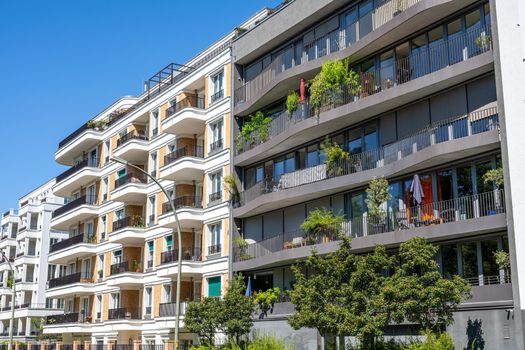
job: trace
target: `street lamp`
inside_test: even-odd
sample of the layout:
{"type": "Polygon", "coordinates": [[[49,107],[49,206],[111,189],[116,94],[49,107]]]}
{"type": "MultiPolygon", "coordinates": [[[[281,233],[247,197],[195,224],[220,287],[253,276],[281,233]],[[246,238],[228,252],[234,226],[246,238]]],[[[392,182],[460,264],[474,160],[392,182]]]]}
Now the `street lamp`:
{"type": "Polygon", "coordinates": [[[166,190],[153,176],[136,165],[132,164],[125,160],[118,157],[112,157],[111,159],[116,162],[133,168],[146,175],[150,179],[158,185],[165,195],[170,205],[174,218],[176,224],[178,241],[178,274],[176,290],[176,321],[175,328],[174,341],[175,349],[179,349],[179,332],[180,310],[180,293],[181,289],[182,257],[182,245],[181,230],[180,223],[177,216],[176,209],[172,200],[166,190]]]}
{"type": "Polygon", "coordinates": [[[15,305],[16,295],[16,291],[15,287],[16,283],[15,273],[13,268],[9,260],[5,255],[4,251],[0,251],[2,259],[6,261],[8,264],[10,271],[11,269],[12,281],[13,281],[12,286],[12,293],[11,312],[11,316],[9,334],[9,350],[14,350],[13,343],[13,339],[14,317],[15,305]]]}

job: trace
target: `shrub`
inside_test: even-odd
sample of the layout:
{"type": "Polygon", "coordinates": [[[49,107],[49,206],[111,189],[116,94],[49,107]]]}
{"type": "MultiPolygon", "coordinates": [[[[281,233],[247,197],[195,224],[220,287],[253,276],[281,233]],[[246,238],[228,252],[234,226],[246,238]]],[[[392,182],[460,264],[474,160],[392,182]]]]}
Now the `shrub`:
{"type": "Polygon", "coordinates": [[[263,291],[259,290],[258,292],[254,293],[254,297],[255,301],[259,306],[261,312],[259,318],[262,319],[266,316],[268,311],[273,309],[274,304],[277,302],[281,293],[280,289],[277,287],[271,288],[263,292],[263,291]]]}
{"type": "Polygon", "coordinates": [[[344,150],[335,142],[330,141],[329,137],[327,136],[324,141],[321,145],[321,149],[325,152],[326,158],[325,165],[326,163],[327,171],[329,176],[339,176],[343,174],[344,170],[344,166],[341,164],[343,160],[348,158],[349,154],[348,152],[344,150]]]}
{"type": "Polygon", "coordinates": [[[298,109],[300,98],[299,94],[298,93],[294,91],[290,91],[287,97],[286,102],[286,108],[288,113],[288,117],[291,118],[294,112],[298,109]]]}
{"type": "Polygon", "coordinates": [[[333,211],[323,208],[322,210],[317,208],[309,213],[307,217],[301,226],[310,242],[315,241],[327,235],[339,237],[341,232],[343,219],[343,215],[334,215],[333,211]]]}
{"type": "Polygon", "coordinates": [[[254,143],[256,140],[254,136],[258,133],[260,138],[263,142],[267,140],[269,131],[269,125],[272,120],[269,116],[268,118],[263,112],[259,111],[254,114],[249,116],[249,121],[246,122],[241,129],[240,133],[237,137],[236,142],[237,148],[240,152],[243,148],[243,142],[254,143]]]}
{"type": "Polygon", "coordinates": [[[486,184],[490,182],[492,182],[499,188],[503,187],[504,181],[503,170],[502,168],[498,168],[496,169],[492,169],[487,171],[483,176],[483,182],[486,184]]]}
{"type": "Polygon", "coordinates": [[[391,196],[388,191],[388,181],[383,177],[378,178],[374,178],[370,181],[369,186],[366,191],[367,195],[366,202],[368,211],[368,215],[373,218],[377,218],[381,217],[385,214],[382,208],[382,204],[390,200],[391,196]]]}
{"type": "Polygon", "coordinates": [[[273,336],[267,335],[258,336],[260,335],[254,337],[254,339],[247,345],[247,350],[293,350],[293,347],[289,344],[287,344],[281,339],[273,336]]]}
{"type": "Polygon", "coordinates": [[[427,338],[422,342],[414,342],[407,346],[407,350],[454,350],[454,342],[452,338],[449,334],[445,333],[440,333],[442,334],[437,335],[428,330],[423,332],[423,335],[427,338]]]}

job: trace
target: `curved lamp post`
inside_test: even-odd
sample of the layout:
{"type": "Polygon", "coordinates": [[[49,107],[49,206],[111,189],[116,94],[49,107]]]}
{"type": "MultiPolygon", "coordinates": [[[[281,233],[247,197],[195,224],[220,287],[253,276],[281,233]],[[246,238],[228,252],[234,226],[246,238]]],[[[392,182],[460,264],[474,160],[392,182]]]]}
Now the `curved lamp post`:
{"type": "Polygon", "coordinates": [[[156,183],[163,192],[170,204],[171,209],[173,214],[176,225],[177,230],[178,246],[178,273],[176,291],[176,319],[174,339],[174,343],[175,349],[179,349],[179,332],[180,310],[180,298],[182,271],[181,264],[182,266],[182,247],[181,230],[180,223],[177,216],[176,209],[174,205],[173,201],[168,194],[165,188],[150,174],[139,167],[130,163],[127,161],[118,157],[112,157],[111,159],[116,162],[133,168],[145,175],[155,183],[156,183]]]}
{"type": "Polygon", "coordinates": [[[11,313],[10,327],[9,332],[9,348],[10,350],[14,350],[13,341],[14,316],[15,307],[16,293],[15,284],[16,286],[16,279],[14,270],[9,260],[5,255],[3,251],[0,252],[0,253],[3,260],[7,262],[10,270],[11,270],[12,280],[13,278],[12,291],[11,313]]]}

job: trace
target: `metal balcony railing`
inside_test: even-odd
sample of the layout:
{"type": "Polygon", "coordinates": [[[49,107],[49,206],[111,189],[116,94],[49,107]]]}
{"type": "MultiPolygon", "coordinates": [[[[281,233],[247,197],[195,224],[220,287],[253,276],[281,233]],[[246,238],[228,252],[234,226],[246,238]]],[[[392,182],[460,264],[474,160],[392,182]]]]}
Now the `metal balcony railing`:
{"type": "MultiPolygon", "coordinates": [[[[202,261],[202,253],[200,248],[182,248],[182,260],[187,261],[202,261]]],[[[166,264],[178,261],[178,249],[173,249],[161,253],[161,264],[166,264]]]]}
{"type": "Polygon", "coordinates": [[[186,108],[190,108],[203,109],[205,108],[205,99],[196,95],[187,95],[187,96],[170,107],[166,111],[166,118],[171,116],[186,108]]]}
{"type": "Polygon", "coordinates": [[[116,189],[127,184],[131,183],[142,184],[146,184],[147,182],[147,176],[143,174],[129,173],[127,173],[127,174],[115,180],[114,184],[114,188],[116,189]]]}
{"type": "Polygon", "coordinates": [[[136,215],[135,216],[125,217],[125,218],[114,221],[112,225],[112,231],[116,231],[127,227],[141,228],[145,228],[144,218],[142,216],[136,215]]]}
{"type": "Polygon", "coordinates": [[[245,204],[265,194],[289,189],[304,185],[337,177],[356,173],[384,166],[395,162],[436,144],[499,129],[499,121],[497,108],[493,107],[462,116],[441,121],[432,124],[410,136],[383,147],[352,155],[337,162],[330,168],[323,164],[283,174],[278,178],[267,178],[240,193],[241,204],[245,204]]]}
{"type": "Polygon", "coordinates": [[[74,313],[61,314],[49,316],[46,317],[46,324],[50,325],[53,324],[75,323],[79,321],[79,313],[76,312],[74,313]]]}
{"type": "MultiPolygon", "coordinates": [[[[186,208],[202,208],[202,196],[189,195],[191,196],[181,196],[174,199],[173,202],[175,209],[186,208]]],[[[162,203],[162,215],[172,212],[171,206],[169,201],[162,203]]]]}
{"type": "Polygon", "coordinates": [[[511,283],[511,276],[512,275],[503,273],[504,274],[498,275],[481,275],[476,277],[472,277],[466,278],[466,279],[471,286],[493,285],[502,284],[506,284],[511,283]]]}
{"type": "Polygon", "coordinates": [[[123,307],[123,308],[108,309],[108,319],[111,320],[132,319],[140,319],[140,316],[138,310],[133,310],[123,307]]]}
{"type": "Polygon", "coordinates": [[[50,249],[50,253],[57,251],[74,246],[75,245],[82,243],[95,243],[95,238],[94,234],[81,234],[74,236],[51,245],[50,249]]]}
{"type": "Polygon", "coordinates": [[[219,191],[209,194],[209,203],[211,203],[219,201],[222,199],[222,191],[219,191]]]}
{"type": "Polygon", "coordinates": [[[224,96],[224,89],[221,89],[210,96],[210,103],[213,103],[223,98],[224,96]]]}
{"type": "Polygon", "coordinates": [[[395,87],[492,50],[490,44],[477,46],[476,42],[479,37],[490,37],[490,28],[481,27],[459,35],[452,39],[448,39],[437,45],[420,51],[398,60],[377,70],[360,74],[357,81],[339,87],[322,94],[320,104],[317,108],[313,108],[307,99],[290,117],[286,111],[281,112],[271,115],[272,120],[268,127],[268,132],[262,135],[257,132],[252,133],[250,140],[241,140],[236,150],[237,154],[241,153],[263,143],[287,130],[294,125],[299,122],[335,108],[346,105],[367,97],[395,87]]]}
{"type": "Polygon", "coordinates": [[[209,152],[212,153],[219,151],[223,149],[223,139],[219,139],[211,143],[209,148],[209,152]]]}
{"type": "Polygon", "coordinates": [[[374,218],[369,217],[366,213],[362,216],[356,217],[344,222],[341,226],[326,229],[326,232],[321,232],[316,239],[309,237],[300,229],[295,231],[277,234],[270,238],[251,244],[246,247],[233,247],[233,258],[235,262],[261,257],[280,251],[299,247],[326,243],[338,240],[341,236],[354,237],[360,237],[402,230],[415,229],[454,222],[463,221],[505,213],[505,205],[504,190],[497,189],[488,192],[420,205],[394,211],[390,209],[384,217],[374,218]]]}
{"type": "MultiPolygon", "coordinates": [[[[352,38],[351,33],[355,33],[355,27],[356,23],[352,23],[350,26],[335,30],[321,37],[306,43],[288,45],[287,48],[277,55],[272,55],[272,62],[266,67],[256,76],[252,79],[236,89],[234,95],[234,101],[235,105],[248,101],[256,95],[261,90],[271,83],[283,72],[291,68],[342,50],[354,44],[356,38],[352,38]]],[[[381,5],[373,9],[372,14],[373,18],[370,32],[374,31],[392,19],[399,14],[420,1],[421,0],[389,0],[381,3],[381,5]]],[[[364,36],[359,38],[360,41],[364,36]]]]}
{"type": "Polygon", "coordinates": [[[48,288],[53,288],[57,287],[81,282],[83,280],[90,279],[91,277],[89,273],[85,272],[78,272],[72,274],[61,277],[55,278],[48,281],[48,288]]]}
{"type": "Polygon", "coordinates": [[[197,145],[192,146],[185,146],[174,151],[164,156],[164,166],[172,163],[183,157],[187,157],[204,158],[204,147],[197,145]]]}
{"type": "Polygon", "coordinates": [[[136,260],[132,261],[125,261],[118,263],[112,264],[110,268],[110,275],[115,275],[127,272],[142,272],[142,265],[140,261],[136,260]]]}
{"type": "Polygon", "coordinates": [[[208,255],[220,254],[221,253],[221,249],[222,245],[220,244],[214,244],[216,245],[212,245],[208,246],[208,255]]]}
{"type": "MultiPolygon", "coordinates": [[[[159,317],[168,317],[175,316],[176,312],[176,302],[170,302],[166,303],[163,303],[159,304],[159,317]]],[[[180,305],[180,314],[185,316],[186,308],[189,302],[181,302],[180,305]]]]}
{"type": "Polygon", "coordinates": [[[149,141],[149,137],[146,135],[146,131],[139,131],[133,130],[122,136],[118,139],[117,138],[116,146],[117,148],[132,140],[138,140],[149,141]]]}
{"type": "Polygon", "coordinates": [[[80,197],[69,202],[61,207],[57,209],[53,212],[52,217],[53,218],[57,217],[61,215],[79,207],[82,205],[95,205],[97,201],[96,196],[97,195],[85,195],[81,197],[80,197]]]}
{"type": "Polygon", "coordinates": [[[99,158],[86,158],[65,171],[56,177],[56,182],[59,183],[67,178],[72,175],[87,167],[98,168],[99,166],[99,158]]]}

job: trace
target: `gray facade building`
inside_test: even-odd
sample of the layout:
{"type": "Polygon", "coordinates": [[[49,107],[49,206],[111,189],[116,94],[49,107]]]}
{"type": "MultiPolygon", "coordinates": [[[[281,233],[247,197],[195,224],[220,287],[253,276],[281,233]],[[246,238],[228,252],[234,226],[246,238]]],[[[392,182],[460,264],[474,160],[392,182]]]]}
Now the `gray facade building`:
{"type": "MultiPolygon", "coordinates": [[[[520,279],[523,274],[523,239],[519,233],[525,226],[518,214],[525,209],[519,194],[525,193],[524,182],[519,180],[525,146],[519,130],[524,130],[525,89],[515,82],[525,80],[525,5],[519,1],[424,0],[380,1],[295,0],[283,3],[270,15],[233,41],[233,117],[232,134],[237,140],[231,168],[241,186],[240,200],[233,210],[234,225],[232,235],[240,235],[250,243],[247,248],[232,247],[232,270],[251,278],[253,290],[277,287],[287,291],[293,283],[291,264],[309,255],[313,245],[321,255],[336,250],[338,243],[329,237],[313,243],[305,240],[300,225],[314,208],[326,208],[344,214],[343,233],[353,238],[353,249],[358,253],[370,252],[378,243],[392,250],[411,237],[422,236],[441,247],[437,258],[443,275],[459,274],[471,283],[473,297],[463,302],[448,330],[454,337],[457,348],[468,348],[474,333],[480,329],[486,348],[524,349],[520,279]],[[349,65],[358,75],[358,88],[345,86],[329,95],[323,96],[319,109],[312,108],[305,84],[319,72],[324,61],[348,58],[349,65]],[[392,200],[384,205],[388,217],[379,224],[366,217],[365,190],[371,178],[385,176],[389,181],[392,200]],[[327,136],[351,154],[336,173],[327,169],[321,144],[327,136]],[[243,124],[259,110],[272,117],[267,134],[252,134],[248,140],[239,135],[243,124]],[[512,263],[511,274],[498,268],[493,253],[499,250],[510,251],[512,263]],[[482,180],[486,172],[500,167],[504,169],[505,183],[501,188],[482,180]],[[421,203],[416,203],[409,189],[416,174],[421,181],[424,196],[421,203]],[[301,98],[298,109],[290,115],[286,109],[286,96],[295,90],[301,98]]],[[[256,329],[279,333],[302,349],[316,349],[323,339],[313,330],[292,331],[285,319],[293,310],[293,305],[283,300],[268,318],[256,321],[256,329]]],[[[409,335],[418,333],[409,325],[393,326],[388,331],[388,335],[409,335]]]]}

